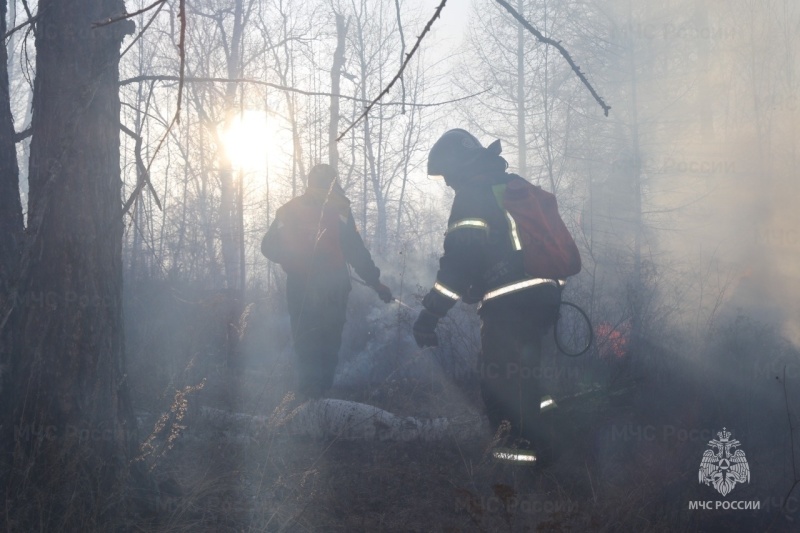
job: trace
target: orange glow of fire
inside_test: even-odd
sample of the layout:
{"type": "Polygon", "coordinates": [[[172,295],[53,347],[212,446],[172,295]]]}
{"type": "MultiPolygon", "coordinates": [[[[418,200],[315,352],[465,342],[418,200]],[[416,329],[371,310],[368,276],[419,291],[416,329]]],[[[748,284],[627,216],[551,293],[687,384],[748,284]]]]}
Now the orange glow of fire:
{"type": "Polygon", "coordinates": [[[607,322],[600,322],[595,328],[595,336],[597,343],[599,357],[606,359],[619,359],[625,357],[627,353],[629,341],[630,326],[628,322],[623,323],[615,326],[607,322]]]}

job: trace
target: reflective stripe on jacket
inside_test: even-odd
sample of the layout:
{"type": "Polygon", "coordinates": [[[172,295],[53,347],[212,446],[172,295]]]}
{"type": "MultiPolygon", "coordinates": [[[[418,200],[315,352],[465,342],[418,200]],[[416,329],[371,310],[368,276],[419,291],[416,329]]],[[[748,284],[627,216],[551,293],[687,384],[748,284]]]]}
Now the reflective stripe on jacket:
{"type": "MultiPolygon", "coordinates": [[[[450,215],[444,241],[444,252],[440,259],[435,285],[423,300],[423,305],[430,311],[442,317],[460,299],[473,303],[502,297],[513,292],[529,289],[541,283],[531,281],[525,273],[519,236],[515,234],[516,229],[513,219],[499,204],[493,186],[501,185],[511,178],[504,173],[492,180],[480,179],[457,188],[450,215]]],[[[552,284],[558,284],[557,280],[544,280],[552,284]]]]}

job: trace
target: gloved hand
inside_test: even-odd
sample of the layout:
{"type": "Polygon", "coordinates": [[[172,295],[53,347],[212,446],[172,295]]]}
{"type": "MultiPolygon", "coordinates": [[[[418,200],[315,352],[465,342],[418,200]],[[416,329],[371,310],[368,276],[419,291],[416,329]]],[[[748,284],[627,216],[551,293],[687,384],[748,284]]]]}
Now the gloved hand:
{"type": "Polygon", "coordinates": [[[438,346],[438,338],[435,331],[437,325],[440,317],[424,308],[420,313],[413,326],[413,332],[416,343],[421,348],[428,346],[438,346]]]}
{"type": "Polygon", "coordinates": [[[386,303],[391,303],[394,299],[391,291],[389,287],[379,282],[373,288],[376,292],[381,300],[386,303]]]}

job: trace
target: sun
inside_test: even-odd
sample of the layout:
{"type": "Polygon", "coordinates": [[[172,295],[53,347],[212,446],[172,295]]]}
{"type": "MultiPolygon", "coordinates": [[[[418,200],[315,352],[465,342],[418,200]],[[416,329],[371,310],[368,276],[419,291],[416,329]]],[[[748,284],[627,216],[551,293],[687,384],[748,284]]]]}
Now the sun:
{"type": "Polygon", "coordinates": [[[268,151],[272,145],[272,132],[268,125],[267,113],[262,110],[245,110],[229,119],[222,129],[221,136],[224,148],[234,168],[245,171],[260,171],[266,169],[269,155],[268,151]]]}

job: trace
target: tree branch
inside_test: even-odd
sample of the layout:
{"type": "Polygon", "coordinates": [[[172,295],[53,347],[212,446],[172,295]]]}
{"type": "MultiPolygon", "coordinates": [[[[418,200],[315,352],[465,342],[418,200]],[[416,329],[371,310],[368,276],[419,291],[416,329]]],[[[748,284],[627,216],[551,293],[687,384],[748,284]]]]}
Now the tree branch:
{"type": "Polygon", "coordinates": [[[132,13],[127,13],[118,17],[109,18],[104,21],[92,23],[92,28],[97,28],[112,24],[124,20],[129,19],[144,13],[159,6],[164,4],[167,0],[157,0],[150,5],[143,8],[132,13]]]}
{"type": "Polygon", "coordinates": [[[179,72],[180,76],[178,89],[178,93],[175,117],[175,122],[179,122],[185,76],[185,70],[186,64],[185,55],[186,17],[186,9],[185,0],[179,0],[179,13],[178,15],[180,20],[179,41],[178,45],[180,61],[180,67],[179,72]]]}
{"type": "Polygon", "coordinates": [[[32,135],[32,129],[33,128],[29,127],[28,128],[20,132],[15,133],[13,137],[14,144],[20,142],[29,137],[32,135]]]}
{"type": "MultiPolygon", "coordinates": [[[[301,89],[253,79],[243,78],[199,77],[184,77],[184,83],[248,83],[309,96],[339,97],[351,101],[366,103],[371,101],[347,95],[313,91],[306,91],[301,89]]],[[[490,88],[476,93],[445,101],[430,103],[390,102],[381,103],[376,101],[376,105],[389,106],[434,107],[457,102],[482,95],[492,89],[490,88]]],[[[143,75],[119,81],[119,86],[145,81],[180,81],[179,76],[163,75],[143,75]]]]}
{"type": "Polygon", "coordinates": [[[140,31],[131,41],[128,45],[120,54],[120,59],[126,55],[126,54],[143,35],[153,22],[166,4],[165,2],[154,4],[158,6],[155,12],[149,20],[145,23],[140,31]]]}
{"type": "Polygon", "coordinates": [[[578,66],[573,60],[567,50],[559,42],[545,36],[536,29],[504,0],[496,0],[497,2],[526,28],[531,33],[541,42],[555,47],[565,59],[582,82],[588,89],[594,98],[602,108],[607,118],[610,108],[598,94],[587,79],[578,66]]]}
{"type": "Polygon", "coordinates": [[[142,138],[132,130],[128,128],[123,124],[120,124],[120,130],[135,140],[135,146],[134,150],[137,169],[137,183],[133,192],[125,203],[122,212],[123,217],[127,213],[145,185],[147,185],[159,210],[163,210],[158,195],[150,181],[149,172],[141,156],[142,138]]]}
{"type": "Polygon", "coordinates": [[[397,73],[384,89],[367,107],[362,114],[341,133],[337,139],[337,141],[341,140],[351,129],[367,116],[370,111],[379,100],[388,93],[393,85],[402,75],[406,67],[417,50],[421,42],[432,26],[435,20],[439,17],[441,12],[445,5],[447,0],[442,0],[431,19],[427,23],[412,49],[407,55],[405,59],[397,73]]]}
{"type": "Polygon", "coordinates": [[[33,25],[39,18],[39,13],[31,18],[30,18],[11,29],[6,32],[4,36],[4,40],[7,39],[16,32],[30,24],[33,25]]]}
{"type": "MultiPolygon", "coordinates": [[[[159,139],[149,163],[144,168],[144,179],[153,194],[160,211],[162,208],[153,187],[149,180],[149,170],[175,124],[179,123],[185,75],[185,44],[186,22],[186,11],[185,0],[180,0],[178,17],[180,21],[179,38],[178,46],[180,63],[179,69],[178,86],[178,94],[175,113],[162,137],[159,139]]],[[[136,188],[124,206],[122,214],[123,218],[143,188],[144,183],[139,181],[136,188]]],[[[160,11],[164,4],[162,2],[153,16],[137,38],[141,36],[160,11]]],[[[137,137],[137,142],[140,146],[141,140],[137,137]]],[[[133,43],[130,44],[123,54],[128,50],[133,43]]]]}
{"type": "MultiPolygon", "coordinates": [[[[27,0],[22,0],[22,3],[27,16],[29,21],[34,22],[34,19],[38,18],[38,12],[36,16],[33,15],[29,6],[27,0]]],[[[35,29],[34,23],[30,26],[35,29]]],[[[37,5],[37,10],[38,10],[38,6],[37,5]]]]}
{"type": "MultiPolygon", "coordinates": [[[[398,28],[401,44],[400,57],[401,61],[401,65],[406,52],[406,46],[401,17],[400,0],[395,0],[396,13],[397,17],[398,28]]],[[[401,81],[402,98],[401,99],[403,102],[406,98],[406,94],[404,80],[401,76],[400,82],[401,81]]],[[[403,106],[401,110],[401,114],[405,114],[405,106],[403,106]]]]}

